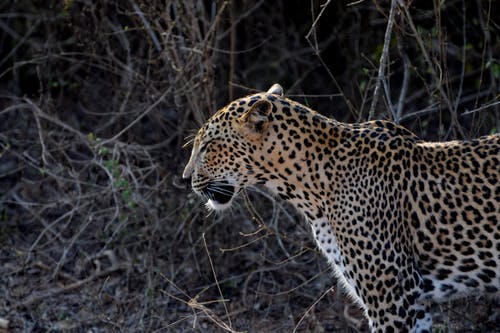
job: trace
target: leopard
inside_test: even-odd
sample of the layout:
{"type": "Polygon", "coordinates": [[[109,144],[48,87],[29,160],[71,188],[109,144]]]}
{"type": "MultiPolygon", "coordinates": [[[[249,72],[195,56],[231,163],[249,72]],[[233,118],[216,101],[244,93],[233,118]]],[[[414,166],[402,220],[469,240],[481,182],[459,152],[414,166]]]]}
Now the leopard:
{"type": "Polygon", "coordinates": [[[230,207],[239,193],[246,188],[262,187],[278,199],[290,203],[310,226],[317,246],[326,257],[336,277],[346,291],[363,310],[372,332],[432,332],[430,305],[473,295],[499,296],[500,284],[500,183],[500,134],[492,134],[480,138],[438,142],[425,141],[402,126],[386,120],[375,120],[358,123],[346,123],[327,117],[285,96],[280,84],[274,84],[270,89],[235,100],[217,111],[199,130],[194,138],[191,154],[182,176],[190,182],[193,190],[203,198],[210,209],[221,211],[230,207]]]}

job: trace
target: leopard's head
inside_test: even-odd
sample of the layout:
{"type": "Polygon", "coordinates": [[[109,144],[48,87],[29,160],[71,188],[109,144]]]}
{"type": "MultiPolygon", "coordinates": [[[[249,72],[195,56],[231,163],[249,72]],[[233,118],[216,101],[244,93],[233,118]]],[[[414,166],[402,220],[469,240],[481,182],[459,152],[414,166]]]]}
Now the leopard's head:
{"type": "Polygon", "coordinates": [[[273,120],[273,112],[277,110],[274,102],[283,95],[282,87],[275,83],[267,92],[249,96],[236,100],[220,110],[203,125],[195,137],[190,159],[183,172],[183,179],[191,179],[192,187],[195,192],[207,199],[207,207],[218,210],[229,207],[236,194],[243,188],[265,182],[268,175],[264,166],[266,162],[265,146],[269,144],[269,133],[268,129],[273,120]]]}

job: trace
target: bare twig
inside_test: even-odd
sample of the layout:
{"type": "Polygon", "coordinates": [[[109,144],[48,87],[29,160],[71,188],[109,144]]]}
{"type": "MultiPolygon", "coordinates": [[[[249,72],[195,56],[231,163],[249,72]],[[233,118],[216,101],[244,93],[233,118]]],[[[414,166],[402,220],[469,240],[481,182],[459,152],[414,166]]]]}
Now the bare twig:
{"type": "Polygon", "coordinates": [[[116,140],[125,133],[136,124],[143,118],[156,108],[165,98],[171,91],[173,87],[170,87],[166,89],[165,90],[159,98],[145,110],[137,117],[118,133],[111,138],[103,140],[98,144],[101,146],[103,146],[111,142],[116,140]]]}
{"type": "MultiPolygon", "coordinates": [[[[349,110],[355,115],[355,111],[351,102],[347,98],[342,88],[325,62],[320,54],[319,44],[318,44],[316,36],[316,26],[329,4],[330,4],[331,0],[326,0],[326,2],[321,6],[321,10],[318,15],[314,18],[313,10],[311,10],[314,20],[308,32],[305,37],[308,42],[310,46],[313,50],[315,55],[318,59],[325,70],[343,98],[349,110]]],[[[311,4],[312,7],[312,1],[311,4]]]]}
{"type": "MultiPolygon", "coordinates": [[[[486,18],[485,20],[483,13],[482,4],[480,0],[476,0],[478,16],[478,19],[482,29],[484,37],[483,48],[481,58],[481,70],[479,79],[478,90],[481,89],[483,80],[483,72],[487,66],[485,64],[489,63],[491,65],[494,60],[492,48],[491,37],[491,22],[492,24],[491,17],[492,4],[491,0],[487,5],[486,18]],[[485,63],[486,53],[487,55],[487,60],[485,63]]],[[[493,96],[497,93],[497,81],[494,74],[493,70],[493,66],[490,66],[489,72],[490,80],[490,89],[493,96]]],[[[495,112],[496,128],[500,128],[500,108],[496,105],[494,112],[495,112]]],[[[478,100],[476,100],[475,105],[477,108],[478,100]]]]}
{"type": "Polygon", "coordinates": [[[38,117],[45,119],[76,135],[84,142],[88,142],[88,140],[86,136],[66,123],[60,120],[53,116],[51,116],[41,110],[39,106],[30,99],[28,98],[24,98],[24,100],[27,104],[28,108],[36,112],[38,117]]]}
{"type": "MultiPolygon", "coordinates": [[[[389,51],[389,47],[394,23],[394,19],[398,0],[392,0],[386,29],[384,39],[383,49],[381,55],[376,84],[374,90],[371,106],[369,111],[368,120],[374,119],[375,113],[375,109],[378,102],[380,86],[383,80],[385,80],[386,64],[389,51]]],[[[392,103],[389,99],[388,104],[392,103]]]]}
{"type": "Polygon", "coordinates": [[[330,287],[332,288],[329,288],[319,297],[314,301],[304,313],[299,320],[294,328],[293,333],[297,332],[298,329],[303,321],[307,316],[314,308],[326,295],[334,290],[334,287],[330,287]]]}
{"type": "Polygon", "coordinates": [[[220,296],[228,319],[229,325],[228,325],[231,330],[232,325],[231,321],[226,303],[226,301],[224,301],[224,297],[218,281],[217,276],[208,248],[205,237],[205,236],[204,232],[202,235],[204,245],[210,264],[214,279],[220,296]]]}
{"type": "Polygon", "coordinates": [[[461,114],[461,116],[465,116],[468,115],[481,111],[500,105],[500,101],[496,101],[494,102],[493,102],[471,110],[467,110],[461,114]]]}
{"type": "MultiPolygon", "coordinates": [[[[235,58],[235,53],[236,35],[235,14],[235,2],[236,1],[232,0],[229,6],[230,20],[231,24],[230,31],[230,41],[229,64],[229,75],[228,82],[234,82],[235,58]]],[[[229,100],[234,100],[233,89],[233,85],[229,84],[229,100]]]]}
{"type": "Polygon", "coordinates": [[[34,115],[35,121],[37,125],[38,132],[40,143],[42,150],[42,152],[41,157],[45,167],[49,165],[49,163],[47,160],[47,151],[45,143],[44,136],[42,130],[42,128],[39,117],[36,112],[34,115]]]}
{"type": "Polygon", "coordinates": [[[243,195],[245,202],[245,206],[247,210],[251,213],[252,219],[254,221],[259,225],[259,229],[265,230],[268,234],[274,235],[286,240],[292,244],[295,244],[307,249],[316,253],[321,253],[316,248],[312,248],[305,245],[306,244],[299,243],[290,238],[285,234],[277,232],[279,231],[274,230],[265,224],[263,219],[252,204],[250,200],[246,191],[243,191],[243,195]]]}
{"type": "Polygon", "coordinates": [[[462,137],[464,137],[463,129],[461,127],[458,121],[457,115],[454,111],[454,107],[443,88],[442,84],[440,82],[441,80],[439,75],[437,75],[433,62],[431,60],[426,48],[425,47],[422,39],[416,28],[410,13],[406,5],[402,6],[411,29],[416,39],[421,51],[424,58],[432,75],[437,82],[436,86],[446,104],[451,116],[453,128],[459,132],[462,137]]]}
{"type": "Polygon", "coordinates": [[[461,71],[460,78],[459,87],[455,101],[453,112],[454,114],[458,114],[458,108],[459,104],[462,94],[464,78],[465,74],[466,54],[467,41],[466,36],[466,11],[465,0],[462,0],[462,38],[463,46],[462,44],[461,65],[461,71]]]}
{"type": "Polygon", "coordinates": [[[26,307],[32,304],[48,298],[53,297],[59,294],[78,289],[95,280],[101,277],[106,276],[115,272],[122,270],[127,269],[128,265],[126,264],[121,264],[119,265],[110,267],[106,270],[97,272],[94,274],[82,280],[60,287],[55,288],[32,295],[15,304],[14,308],[26,307]]]}
{"type": "Polygon", "coordinates": [[[134,0],[129,0],[129,1],[134,9],[135,13],[139,16],[144,25],[144,26],[148,33],[156,48],[159,53],[162,53],[162,48],[160,43],[155,33],[152,29],[151,26],[148,21],[144,14],[134,0]]]}
{"type": "Polygon", "coordinates": [[[401,50],[401,55],[403,59],[403,70],[404,70],[402,86],[400,91],[395,120],[394,118],[395,123],[399,124],[401,120],[401,117],[403,113],[405,101],[407,93],[408,85],[410,77],[410,62],[407,55],[402,51],[401,50]]]}
{"type": "MultiPolygon", "coordinates": [[[[400,122],[408,121],[408,120],[420,117],[440,110],[439,102],[437,102],[423,109],[412,112],[402,116],[400,122]]],[[[461,98],[460,103],[464,103],[472,101],[478,98],[482,98],[489,95],[491,93],[488,91],[484,91],[478,94],[475,93],[465,96],[461,98]]],[[[491,106],[488,104],[483,107],[477,108],[475,112],[476,112],[487,108],[491,106]]],[[[497,105],[499,104],[495,104],[495,106],[497,105]]]]}

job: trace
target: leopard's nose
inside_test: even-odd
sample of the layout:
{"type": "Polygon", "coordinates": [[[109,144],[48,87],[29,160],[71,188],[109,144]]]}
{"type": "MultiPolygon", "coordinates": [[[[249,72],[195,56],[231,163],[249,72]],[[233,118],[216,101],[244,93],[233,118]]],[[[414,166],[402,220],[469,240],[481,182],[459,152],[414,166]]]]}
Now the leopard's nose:
{"type": "Polygon", "coordinates": [[[190,160],[186,166],[183,172],[182,177],[184,179],[190,179],[193,172],[193,163],[191,158],[190,160]]]}
{"type": "Polygon", "coordinates": [[[192,170],[189,165],[189,163],[185,168],[183,172],[182,177],[183,179],[187,179],[191,178],[192,170]]]}

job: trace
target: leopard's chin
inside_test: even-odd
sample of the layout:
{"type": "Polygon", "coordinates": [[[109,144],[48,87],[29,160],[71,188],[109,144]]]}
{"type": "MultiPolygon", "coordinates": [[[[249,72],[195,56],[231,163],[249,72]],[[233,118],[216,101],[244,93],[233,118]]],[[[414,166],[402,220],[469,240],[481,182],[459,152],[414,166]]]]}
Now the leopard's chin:
{"type": "Polygon", "coordinates": [[[206,206],[210,209],[217,210],[223,210],[228,208],[231,204],[233,199],[237,192],[235,186],[228,181],[218,181],[216,182],[212,181],[207,183],[205,187],[200,190],[201,193],[207,200],[206,206]]]}
{"type": "Polygon", "coordinates": [[[230,200],[224,203],[222,203],[212,199],[208,199],[208,200],[206,203],[206,207],[212,210],[222,211],[230,207],[232,203],[232,197],[230,200]]]}

